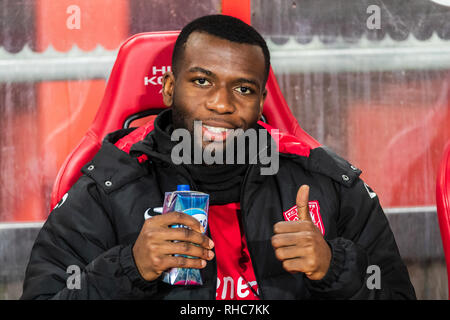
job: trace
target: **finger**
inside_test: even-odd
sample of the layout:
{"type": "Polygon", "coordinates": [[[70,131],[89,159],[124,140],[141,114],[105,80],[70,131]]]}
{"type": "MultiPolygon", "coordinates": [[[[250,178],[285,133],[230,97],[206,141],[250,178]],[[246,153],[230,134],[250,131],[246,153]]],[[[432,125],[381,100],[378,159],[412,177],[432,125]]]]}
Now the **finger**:
{"type": "Polygon", "coordinates": [[[206,261],[202,259],[189,258],[178,256],[165,256],[164,261],[165,269],[174,268],[188,268],[201,269],[205,267],[206,265],[206,261]]]}
{"type": "Polygon", "coordinates": [[[203,234],[199,232],[190,229],[184,228],[175,228],[171,229],[166,229],[162,232],[161,237],[162,240],[177,241],[183,241],[192,243],[197,244],[205,248],[212,249],[214,246],[214,242],[210,238],[203,234]]]}
{"type": "Polygon", "coordinates": [[[305,259],[301,258],[297,258],[293,259],[288,259],[283,261],[283,269],[290,273],[305,272],[306,269],[305,264],[305,259]]]}
{"type": "Polygon", "coordinates": [[[308,275],[311,271],[308,266],[305,258],[296,258],[294,259],[283,260],[282,264],[283,268],[287,271],[291,273],[295,273],[302,272],[306,273],[308,275]]]}
{"type": "Polygon", "coordinates": [[[275,255],[278,260],[282,261],[290,259],[299,258],[301,257],[298,252],[298,248],[295,246],[290,246],[286,247],[282,247],[275,249],[275,255]]]}
{"type": "Polygon", "coordinates": [[[314,252],[312,247],[310,246],[305,247],[295,246],[285,246],[287,247],[282,247],[275,249],[275,254],[278,260],[282,261],[291,259],[302,258],[307,258],[311,256],[314,252]]]}
{"type": "Polygon", "coordinates": [[[302,185],[299,189],[296,198],[296,202],[299,220],[302,221],[311,221],[311,218],[309,212],[309,207],[308,203],[309,199],[309,186],[307,185],[302,185]]]}
{"type": "Polygon", "coordinates": [[[214,256],[213,251],[208,249],[197,246],[187,242],[182,241],[180,242],[167,242],[162,246],[161,251],[164,254],[170,255],[181,254],[199,258],[206,260],[212,260],[214,256]]]}
{"type": "Polygon", "coordinates": [[[310,231],[286,233],[275,234],[271,239],[272,246],[276,249],[277,248],[295,245],[303,247],[309,245],[312,239],[313,233],[310,231]]]}
{"type": "Polygon", "coordinates": [[[177,212],[173,211],[162,215],[156,216],[148,221],[158,224],[160,226],[183,225],[188,227],[195,231],[202,233],[204,232],[203,228],[199,221],[187,214],[181,212],[177,212]]]}
{"type": "Polygon", "coordinates": [[[301,232],[306,231],[313,231],[314,229],[314,224],[310,221],[280,221],[275,224],[273,230],[274,228],[274,234],[291,233],[301,232]]]}

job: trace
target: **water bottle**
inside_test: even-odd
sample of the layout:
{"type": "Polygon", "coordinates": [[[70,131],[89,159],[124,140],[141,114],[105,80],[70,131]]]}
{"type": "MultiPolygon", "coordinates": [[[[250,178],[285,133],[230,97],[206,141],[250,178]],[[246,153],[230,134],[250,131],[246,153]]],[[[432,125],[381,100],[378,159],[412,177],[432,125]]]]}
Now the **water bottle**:
{"type": "MultiPolygon", "coordinates": [[[[203,228],[204,232],[206,232],[208,221],[209,195],[205,193],[195,191],[191,191],[189,185],[177,185],[177,191],[170,192],[166,192],[165,195],[163,210],[163,214],[174,211],[181,212],[190,215],[199,221],[203,228]]],[[[173,268],[163,273],[163,281],[172,285],[202,285],[203,283],[199,269],[183,268],[173,268]]],[[[174,227],[188,227],[180,225],[173,226],[174,227]]]]}

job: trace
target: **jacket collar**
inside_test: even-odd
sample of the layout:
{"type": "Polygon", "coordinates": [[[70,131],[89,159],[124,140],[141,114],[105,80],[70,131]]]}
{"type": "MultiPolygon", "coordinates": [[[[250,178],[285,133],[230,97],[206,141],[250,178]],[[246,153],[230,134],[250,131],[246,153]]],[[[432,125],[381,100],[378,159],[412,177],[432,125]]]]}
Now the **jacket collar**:
{"type": "Polygon", "coordinates": [[[107,193],[109,193],[121,187],[127,183],[147,174],[148,172],[147,166],[141,165],[136,158],[130,156],[125,152],[117,148],[114,143],[132,132],[134,128],[129,129],[124,129],[108,134],[103,141],[102,147],[92,160],[82,167],[82,173],[90,177],[107,193]]]}

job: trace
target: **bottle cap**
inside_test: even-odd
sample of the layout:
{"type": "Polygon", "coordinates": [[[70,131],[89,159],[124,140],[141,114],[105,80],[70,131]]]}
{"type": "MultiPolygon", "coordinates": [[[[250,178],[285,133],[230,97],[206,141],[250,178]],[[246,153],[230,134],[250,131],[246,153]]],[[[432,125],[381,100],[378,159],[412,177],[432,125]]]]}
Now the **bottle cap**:
{"type": "Polygon", "coordinates": [[[190,191],[190,186],[188,185],[177,185],[177,191],[190,191]]]}

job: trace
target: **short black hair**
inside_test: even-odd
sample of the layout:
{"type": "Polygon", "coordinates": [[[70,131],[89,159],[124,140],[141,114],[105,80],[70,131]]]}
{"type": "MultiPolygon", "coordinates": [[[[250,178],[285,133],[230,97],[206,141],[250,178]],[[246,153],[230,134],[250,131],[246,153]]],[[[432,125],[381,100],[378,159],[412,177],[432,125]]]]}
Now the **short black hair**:
{"type": "Polygon", "coordinates": [[[198,18],[186,25],[181,31],[176,41],[172,57],[172,69],[174,74],[177,75],[177,64],[184,51],[185,45],[190,34],[194,32],[204,32],[214,36],[234,42],[260,46],[263,52],[265,60],[265,75],[264,84],[267,80],[270,69],[270,54],[266,42],[263,38],[253,27],[234,17],[225,15],[217,14],[219,15],[209,15],[198,18]]]}

